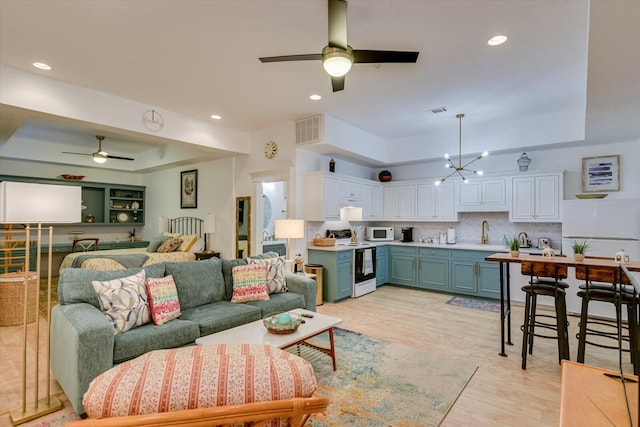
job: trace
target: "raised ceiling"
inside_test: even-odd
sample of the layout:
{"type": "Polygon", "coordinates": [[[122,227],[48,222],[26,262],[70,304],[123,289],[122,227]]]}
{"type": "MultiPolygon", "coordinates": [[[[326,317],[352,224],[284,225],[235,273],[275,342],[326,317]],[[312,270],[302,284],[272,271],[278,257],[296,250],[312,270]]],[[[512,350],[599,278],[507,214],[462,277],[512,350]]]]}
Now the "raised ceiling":
{"type": "MultiPolygon", "coordinates": [[[[312,114],[324,112],[387,141],[424,140],[424,146],[442,144],[444,134],[455,147],[457,132],[456,113],[465,113],[469,151],[474,152],[473,131],[493,136],[476,145],[491,150],[517,149],[523,137],[546,125],[548,131],[540,145],[583,141],[598,143],[638,138],[639,131],[640,97],[636,72],[640,72],[638,55],[630,55],[640,43],[636,24],[640,18],[640,2],[629,0],[589,2],[585,0],[493,0],[348,0],[348,35],[350,44],[363,49],[413,50],[421,52],[416,64],[356,64],[347,76],[345,91],[334,93],[319,61],[262,64],[257,57],[321,51],[327,40],[327,5],[325,0],[281,0],[149,1],[1,0],[0,5],[0,61],[3,65],[115,95],[219,126],[250,132],[312,114]],[[487,47],[488,37],[505,33],[510,39],[500,47],[487,47]],[[505,123],[523,123],[513,134],[500,136],[505,123]],[[46,73],[32,67],[32,61],[48,62],[54,69],[46,73]],[[446,113],[432,114],[429,109],[446,106],[446,113]],[[558,117],[571,117],[572,123],[558,125],[558,117]],[[324,97],[315,103],[307,97],[314,93],[324,97]],[[221,114],[223,120],[213,123],[210,114],[221,114]]],[[[64,143],[65,151],[94,150],[96,133],[106,133],[88,123],[51,122],[50,118],[35,114],[17,126],[8,117],[14,110],[3,104],[0,136],[5,143],[0,153],[16,139],[23,143],[32,139],[23,135],[47,135],[47,144],[64,143]]],[[[106,130],[114,155],[133,155],[172,141],[106,130]]],[[[439,149],[416,155],[427,160],[439,149]]],[[[207,156],[222,155],[209,149],[207,156]]]]}

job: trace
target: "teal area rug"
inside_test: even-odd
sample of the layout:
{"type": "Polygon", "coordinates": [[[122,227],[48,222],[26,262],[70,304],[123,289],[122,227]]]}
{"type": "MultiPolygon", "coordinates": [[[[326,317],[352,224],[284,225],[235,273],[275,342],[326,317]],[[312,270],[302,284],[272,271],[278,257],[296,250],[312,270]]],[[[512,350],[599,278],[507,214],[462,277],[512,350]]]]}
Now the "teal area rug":
{"type": "MultiPolygon", "coordinates": [[[[434,355],[400,344],[374,339],[365,335],[335,327],[334,336],[337,356],[337,371],[333,372],[331,359],[325,355],[301,346],[302,356],[312,363],[318,383],[317,395],[329,397],[330,405],[325,413],[313,415],[306,425],[315,427],[336,426],[365,427],[412,426],[419,427],[438,426],[442,421],[477,369],[475,364],[434,355]]],[[[65,407],[61,411],[23,425],[31,427],[61,427],[69,420],[78,419],[66,401],[65,407]]],[[[313,339],[314,344],[328,346],[328,333],[313,339]]],[[[295,353],[297,349],[293,348],[289,350],[295,353]]]]}
{"type": "MultiPolygon", "coordinates": [[[[399,426],[435,426],[439,425],[477,369],[477,365],[434,355],[400,344],[379,340],[351,331],[335,327],[334,334],[337,356],[337,371],[333,372],[331,362],[326,355],[315,359],[308,357],[313,365],[318,383],[317,395],[327,396],[331,402],[326,413],[314,415],[308,423],[313,426],[350,426],[354,427],[399,426]]],[[[328,339],[323,335],[319,344],[328,346],[328,339]]]]}
{"type": "Polygon", "coordinates": [[[446,300],[446,304],[469,308],[477,309],[487,311],[499,313],[500,311],[500,304],[499,302],[480,299],[475,298],[463,297],[454,296],[447,301],[446,300]]]}

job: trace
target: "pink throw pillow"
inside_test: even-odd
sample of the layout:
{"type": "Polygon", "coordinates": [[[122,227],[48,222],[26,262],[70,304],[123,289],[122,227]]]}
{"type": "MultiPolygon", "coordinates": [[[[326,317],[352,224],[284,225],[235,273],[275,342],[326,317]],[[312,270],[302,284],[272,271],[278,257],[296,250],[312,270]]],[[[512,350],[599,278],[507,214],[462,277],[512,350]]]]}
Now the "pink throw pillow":
{"type": "Polygon", "coordinates": [[[176,287],[172,275],[160,278],[148,278],[146,281],[146,286],[148,297],[150,311],[153,322],[157,325],[161,325],[182,315],[176,287]]]}
{"type": "Polygon", "coordinates": [[[233,267],[232,271],[233,281],[233,295],[231,301],[232,303],[252,301],[270,300],[267,284],[267,277],[268,267],[265,265],[250,265],[242,265],[233,267]]]}

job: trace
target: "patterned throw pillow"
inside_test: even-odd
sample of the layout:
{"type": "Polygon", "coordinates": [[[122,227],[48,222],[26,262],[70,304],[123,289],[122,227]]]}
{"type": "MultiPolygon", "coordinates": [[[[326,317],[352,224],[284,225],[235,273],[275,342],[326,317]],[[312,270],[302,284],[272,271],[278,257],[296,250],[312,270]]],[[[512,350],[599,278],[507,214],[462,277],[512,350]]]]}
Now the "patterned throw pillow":
{"type": "Polygon", "coordinates": [[[267,265],[243,265],[232,268],[233,284],[233,294],[231,302],[235,303],[251,301],[270,300],[266,281],[267,275],[267,265]]]}
{"type": "Polygon", "coordinates": [[[177,251],[186,252],[193,246],[198,239],[198,235],[192,234],[194,235],[185,235],[181,236],[182,242],[180,246],[177,250],[177,251]]]}
{"type": "Polygon", "coordinates": [[[172,276],[170,275],[160,278],[150,278],[146,280],[146,287],[149,303],[149,307],[154,324],[161,325],[173,319],[178,318],[181,314],[181,310],[175,283],[172,276]]]}
{"type": "Polygon", "coordinates": [[[149,244],[146,250],[151,253],[157,252],[160,246],[167,241],[171,239],[171,237],[167,236],[160,236],[153,238],[151,242],[149,244]]]}
{"type": "Polygon", "coordinates": [[[276,293],[287,292],[288,290],[285,277],[285,261],[284,257],[276,257],[278,258],[258,259],[247,258],[248,265],[264,265],[268,267],[267,279],[267,283],[269,294],[276,293]]]}
{"type": "Polygon", "coordinates": [[[100,300],[100,303],[105,315],[114,328],[114,335],[127,331],[133,328],[150,322],[150,317],[145,286],[145,271],[143,270],[132,276],[106,281],[92,281],[92,285],[100,300]]]}
{"type": "Polygon", "coordinates": [[[182,239],[180,238],[172,238],[170,239],[165,242],[158,248],[157,252],[161,253],[165,253],[172,252],[178,249],[182,243],[182,239]]]}

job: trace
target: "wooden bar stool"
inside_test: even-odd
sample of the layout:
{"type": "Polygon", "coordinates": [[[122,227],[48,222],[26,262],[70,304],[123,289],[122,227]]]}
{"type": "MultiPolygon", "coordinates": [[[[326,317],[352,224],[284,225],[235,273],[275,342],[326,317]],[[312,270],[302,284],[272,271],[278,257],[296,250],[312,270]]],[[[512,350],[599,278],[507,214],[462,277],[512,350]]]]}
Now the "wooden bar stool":
{"type": "Polygon", "coordinates": [[[521,266],[521,274],[530,276],[529,284],[521,288],[525,293],[525,306],[524,323],[521,328],[523,332],[522,357],[522,369],[526,369],[527,354],[533,354],[533,340],[535,336],[550,339],[556,339],[558,343],[559,364],[563,358],[569,360],[568,323],[566,305],[566,290],[569,285],[561,280],[567,278],[568,265],[555,264],[533,261],[522,261],[521,266]],[[538,296],[549,296],[554,298],[555,316],[536,313],[538,296]],[[548,330],[556,331],[554,335],[549,335],[536,332],[536,327],[548,330]],[[555,319],[552,324],[548,319],[555,319]]]}
{"type": "Polygon", "coordinates": [[[586,281],[580,285],[580,291],[576,294],[582,298],[582,303],[579,332],[576,336],[578,340],[578,350],[577,359],[578,363],[584,363],[586,344],[608,349],[619,350],[619,344],[619,339],[628,346],[623,346],[622,351],[630,353],[631,362],[636,375],[640,374],[640,325],[638,325],[638,313],[640,302],[640,298],[630,285],[630,281],[620,270],[595,266],[576,265],[575,269],[576,279],[586,281]],[[595,319],[589,319],[588,310],[590,301],[596,301],[614,304],[616,309],[616,325],[595,319]],[[622,306],[626,306],[628,318],[627,325],[622,322],[621,313],[622,306]],[[607,345],[600,341],[590,340],[590,336],[595,339],[602,338],[613,340],[615,344],[607,345]]]}

